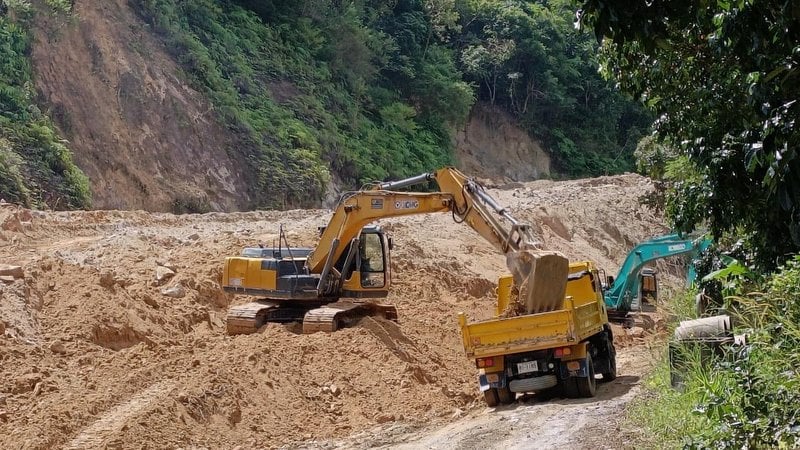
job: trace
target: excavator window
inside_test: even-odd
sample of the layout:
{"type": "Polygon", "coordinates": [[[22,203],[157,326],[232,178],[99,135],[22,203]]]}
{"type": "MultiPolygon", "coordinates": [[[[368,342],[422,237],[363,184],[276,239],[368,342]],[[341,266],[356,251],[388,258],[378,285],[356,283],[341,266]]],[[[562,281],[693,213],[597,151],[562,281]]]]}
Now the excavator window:
{"type": "Polygon", "coordinates": [[[379,234],[369,233],[371,234],[365,234],[361,250],[361,272],[384,272],[383,250],[382,243],[379,234]]]}
{"type": "Polygon", "coordinates": [[[362,237],[359,254],[360,258],[360,267],[362,286],[367,287],[382,287],[385,283],[385,262],[383,246],[381,235],[376,233],[364,233],[362,237]]]}

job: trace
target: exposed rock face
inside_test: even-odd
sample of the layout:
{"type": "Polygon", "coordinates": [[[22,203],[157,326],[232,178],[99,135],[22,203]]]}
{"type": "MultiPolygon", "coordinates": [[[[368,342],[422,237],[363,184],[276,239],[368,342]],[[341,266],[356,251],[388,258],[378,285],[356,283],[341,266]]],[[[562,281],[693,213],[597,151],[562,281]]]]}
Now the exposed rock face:
{"type": "Polygon", "coordinates": [[[466,173],[500,183],[515,181],[528,181],[550,176],[551,157],[541,148],[540,144],[532,139],[525,130],[521,129],[510,115],[499,108],[477,103],[474,108],[466,125],[455,133],[456,158],[458,166],[466,173]]]}

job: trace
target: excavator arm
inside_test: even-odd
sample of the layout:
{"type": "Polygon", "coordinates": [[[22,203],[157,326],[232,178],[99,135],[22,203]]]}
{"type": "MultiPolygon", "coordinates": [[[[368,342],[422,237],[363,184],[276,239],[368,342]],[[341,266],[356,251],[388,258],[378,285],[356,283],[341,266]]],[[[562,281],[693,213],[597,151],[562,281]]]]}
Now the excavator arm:
{"type": "Polygon", "coordinates": [[[311,273],[327,274],[331,264],[340,258],[349,242],[358,237],[363,227],[378,219],[439,212],[451,212],[455,221],[467,224],[503,254],[537,246],[528,224],[520,223],[488,194],[480,184],[464,175],[455,168],[446,167],[437,171],[398,181],[376,184],[370,189],[355,192],[345,195],[336,208],[315,249],[307,260],[307,267],[311,273]],[[399,192],[394,190],[425,183],[432,180],[439,186],[439,192],[399,192]]]}
{"type": "MultiPolygon", "coordinates": [[[[508,210],[498,204],[479,183],[450,166],[436,171],[402,180],[376,184],[369,189],[351,193],[341,200],[314,250],[305,263],[309,273],[320,273],[318,291],[321,296],[335,292],[342,281],[341,276],[333,266],[348,248],[352,252],[363,227],[378,219],[436,212],[451,212],[454,220],[469,226],[506,256],[506,262],[519,292],[518,300],[529,313],[548,311],[558,307],[564,298],[569,263],[566,257],[556,252],[540,251],[529,225],[514,218],[508,210]],[[432,181],[439,187],[439,192],[400,192],[396,190],[432,181]]],[[[348,253],[346,262],[352,258],[348,253]]]]}

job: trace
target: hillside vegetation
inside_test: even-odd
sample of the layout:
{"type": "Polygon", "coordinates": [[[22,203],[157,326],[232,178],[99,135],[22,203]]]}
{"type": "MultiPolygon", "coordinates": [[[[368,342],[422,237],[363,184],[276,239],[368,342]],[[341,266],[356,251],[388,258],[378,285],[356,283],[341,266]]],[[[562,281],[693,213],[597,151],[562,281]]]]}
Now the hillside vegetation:
{"type": "MultiPolygon", "coordinates": [[[[155,35],[183,72],[177,76],[207,98],[234,145],[225,150],[242,167],[240,176],[252,185],[250,207],[281,208],[315,205],[335,187],[356,188],[366,182],[407,176],[455,163],[453,134],[465,122],[476,102],[503,109],[552,154],[554,175],[588,176],[632,170],[634,145],[649,127],[650,117],[601,78],[597,71],[595,37],[573,30],[574,4],[566,0],[547,2],[464,0],[400,0],[393,2],[365,1],[128,0],[127,4],[138,16],[139,23],[120,24],[155,35]]],[[[41,94],[53,89],[39,90],[30,64],[32,29],[52,42],[76,27],[87,30],[80,13],[91,5],[62,1],[35,2],[0,0],[0,50],[3,54],[0,144],[0,197],[30,205],[63,208],[88,207],[90,190],[86,179],[71,161],[69,143],[62,140],[46,113],[69,117],[74,112],[41,94]],[[41,16],[61,16],[56,30],[41,16]]],[[[99,52],[89,30],[82,35],[69,32],[70,52],[81,46],[99,52]]],[[[96,151],[84,156],[86,144],[105,147],[109,138],[81,139],[81,156],[98,162],[96,151]]],[[[124,43],[140,53],[149,47],[144,41],[124,43]]],[[[103,176],[104,203],[111,186],[103,176]]],[[[106,48],[92,60],[114,54],[106,48]]],[[[200,200],[197,205],[180,211],[204,209],[200,200]]],[[[46,51],[66,50],[51,44],[46,51]]],[[[134,178],[133,185],[152,186],[134,178]]],[[[59,97],[71,91],[57,90],[59,97]]]]}
{"type": "Polygon", "coordinates": [[[550,2],[548,7],[530,2],[443,1],[351,2],[310,1],[228,1],[130,0],[134,8],[163,37],[194,87],[207,94],[229,128],[241,137],[250,162],[259,168],[259,182],[264,194],[261,206],[287,206],[307,203],[323,194],[332,173],[347,186],[420,173],[453,162],[451,129],[464,122],[475,100],[502,106],[515,115],[526,130],[546,143],[555,154],[559,172],[576,176],[618,172],[631,169],[634,144],[648,124],[647,115],[611,88],[596,72],[594,37],[573,32],[571,18],[574,13],[570,2],[550,2]]]}
{"type": "MultiPolygon", "coordinates": [[[[28,31],[34,16],[31,7],[24,2],[16,3],[11,11],[0,0],[0,198],[29,206],[59,208],[80,208],[90,205],[90,192],[87,178],[73,162],[69,149],[61,139],[51,121],[36,105],[36,97],[31,68],[28,57],[31,49],[31,37],[28,31]]],[[[53,2],[52,7],[56,12],[60,10],[59,5],[53,2]]]]}

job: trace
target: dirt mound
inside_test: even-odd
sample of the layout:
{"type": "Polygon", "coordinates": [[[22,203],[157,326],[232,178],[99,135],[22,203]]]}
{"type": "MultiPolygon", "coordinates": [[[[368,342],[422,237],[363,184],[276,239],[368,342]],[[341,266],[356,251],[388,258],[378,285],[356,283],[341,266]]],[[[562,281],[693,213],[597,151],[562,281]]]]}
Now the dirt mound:
{"type": "MultiPolygon", "coordinates": [[[[399,324],[371,318],[332,334],[301,335],[298,326],[270,324],[251,336],[226,336],[224,318],[228,305],[248,300],[223,294],[219,286],[222,260],[245,246],[274,241],[281,224],[287,226],[292,245],[311,245],[330,214],[326,211],[259,212],[176,216],[138,212],[93,211],[48,213],[32,211],[22,230],[4,230],[0,245],[0,263],[23,266],[24,277],[9,284],[0,283],[0,317],[6,329],[0,340],[0,448],[154,447],[265,448],[348,435],[392,423],[414,426],[445,422],[464,411],[481,408],[474,365],[464,357],[455,316],[461,310],[476,320],[492,316],[494,281],[506,271],[504,258],[467,226],[455,224],[449,214],[409,217],[383,223],[396,240],[392,271],[393,289],[387,301],[399,306],[399,324]],[[180,286],[180,297],[168,290],[180,286]]],[[[636,199],[652,188],[645,178],[628,175],[581,181],[536,182],[493,193],[519,217],[533,222],[546,249],[558,250],[573,259],[592,259],[612,274],[633,242],[664,231],[661,218],[638,206],[636,199]]],[[[0,221],[12,216],[0,207],[0,221]]]]}

